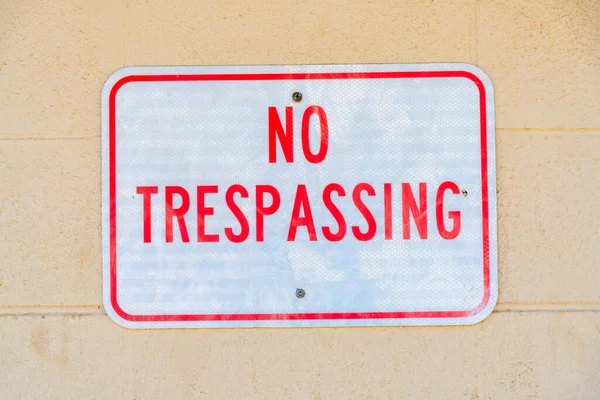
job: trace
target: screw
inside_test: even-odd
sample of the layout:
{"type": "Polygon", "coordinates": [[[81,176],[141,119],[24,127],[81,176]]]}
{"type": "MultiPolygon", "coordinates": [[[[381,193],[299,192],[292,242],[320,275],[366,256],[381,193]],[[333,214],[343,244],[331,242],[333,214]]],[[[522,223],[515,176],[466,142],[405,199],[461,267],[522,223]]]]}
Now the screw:
{"type": "Polygon", "coordinates": [[[302,98],[302,94],[299,92],[294,92],[292,95],[292,100],[295,102],[301,102],[302,98]]]}
{"type": "Polygon", "coordinates": [[[296,297],[301,299],[305,297],[306,293],[304,289],[299,288],[297,289],[296,290],[296,297]]]}
{"type": "Polygon", "coordinates": [[[468,193],[466,189],[465,191],[463,188],[462,192],[461,192],[464,197],[467,197],[468,193]]]}

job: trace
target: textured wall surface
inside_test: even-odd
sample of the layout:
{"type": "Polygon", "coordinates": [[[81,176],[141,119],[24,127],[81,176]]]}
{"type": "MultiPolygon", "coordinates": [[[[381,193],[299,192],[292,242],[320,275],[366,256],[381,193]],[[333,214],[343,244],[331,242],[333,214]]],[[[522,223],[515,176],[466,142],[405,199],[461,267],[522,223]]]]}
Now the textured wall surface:
{"type": "Polygon", "coordinates": [[[0,0],[0,398],[88,399],[205,398],[325,399],[330,398],[600,399],[600,166],[600,2],[593,0],[312,1],[255,0],[251,1],[0,0]],[[484,322],[470,327],[436,328],[378,328],[130,331],[109,320],[101,307],[100,194],[100,91],[107,76],[125,65],[217,65],[339,63],[409,63],[413,62],[469,62],[479,65],[492,78],[496,94],[499,272],[500,298],[496,311],[484,322]]]}

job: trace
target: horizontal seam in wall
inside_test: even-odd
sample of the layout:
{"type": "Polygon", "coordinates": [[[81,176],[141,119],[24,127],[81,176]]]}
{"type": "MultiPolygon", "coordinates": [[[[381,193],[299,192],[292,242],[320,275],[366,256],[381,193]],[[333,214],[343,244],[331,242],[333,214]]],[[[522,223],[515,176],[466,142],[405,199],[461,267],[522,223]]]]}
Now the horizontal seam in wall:
{"type": "Polygon", "coordinates": [[[585,311],[596,312],[600,312],[600,303],[594,302],[587,303],[585,302],[578,302],[552,303],[499,303],[493,312],[556,312],[575,311],[580,312],[585,311]]]}
{"type": "Polygon", "coordinates": [[[563,133],[576,132],[600,132],[600,127],[496,127],[496,131],[507,132],[559,132],[563,133]]]}
{"type": "Polygon", "coordinates": [[[0,135],[0,141],[49,141],[72,140],[93,140],[100,139],[100,136],[96,135],[82,136],[25,136],[18,137],[20,136],[4,136],[0,135]]]}
{"type": "MultiPolygon", "coordinates": [[[[0,306],[0,317],[33,316],[102,316],[106,314],[101,306],[0,306]]],[[[528,312],[600,312],[600,303],[501,303],[496,306],[494,312],[515,312],[519,313],[528,312]]]]}
{"type": "MultiPolygon", "coordinates": [[[[600,135],[600,127],[517,127],[496,127],[496,132],[509,133],[524,133],[569,134],[582,134],[594,136],[596,135],[600,135]]],[[[59,140],[90,140],[99,139],[102,137],[97,134],[70,136],[68,135],[60,136],[61,134],[44,135],[34,136],[22,136],[15,134],[6,133],[4,134],[0,133],[0,140],[13,141],[40,140],[38,141],[59,140]]]]}

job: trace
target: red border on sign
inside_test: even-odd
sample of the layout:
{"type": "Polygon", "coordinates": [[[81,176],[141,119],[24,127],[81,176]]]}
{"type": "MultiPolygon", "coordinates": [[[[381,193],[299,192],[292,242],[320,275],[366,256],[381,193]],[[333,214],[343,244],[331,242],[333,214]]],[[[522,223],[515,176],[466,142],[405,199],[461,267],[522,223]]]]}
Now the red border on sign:
{"type": "Polygon", "coordinates": [[[474,316],[483,310],[490,300],[490,268],[487,148],[486,92],[483,82],[471,72],[457,70],[452,71],[374,72],[326,73],[278,73],[256,74],[204,74],[182,75],[131,75],[119,79],[111,89],[109,97],[109,201],[110,233],[110,301],[115,313],[125,320],[135,322],[196,321],[238,321],[261,320],[328,320],[351,319],[396,319],[419,318],[457,318],[474,316]],[[480,304],[472,310],[460,311],[379,312],[317,313],[242,314],[190,314],[160,315],[133,315],[126,312],[119,305],[117,299],[116,219],[116,96],[119,89],[129,82],[173,82],[196,81],[243,81],[266,80],[318,80],[341,79],[400,79],[403,78],[421,79],[426,78],[465,78],[471,80],[477,86],[480,96],[480,134],[482,182],[483,278],[484,282],[484,295],[480,304]]]}

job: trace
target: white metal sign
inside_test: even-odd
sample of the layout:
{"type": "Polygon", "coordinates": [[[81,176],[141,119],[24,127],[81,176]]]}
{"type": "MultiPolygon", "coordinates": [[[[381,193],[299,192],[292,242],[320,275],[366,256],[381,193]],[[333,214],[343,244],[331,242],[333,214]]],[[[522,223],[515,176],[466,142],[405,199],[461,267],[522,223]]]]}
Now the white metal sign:
{"type": "Polygon", "coordinates": [[[497,299],[496,208],[493,87],[487,76],[476,66],[465,64],[331,65],[220,67],[138,67],[122,69],[109,78],[102,93],[103,171],[103,266],[104,306],[115,322],[128,327],[261,327],[413,325],[459,325],[479,322],[492,312],[497,299]]]}

